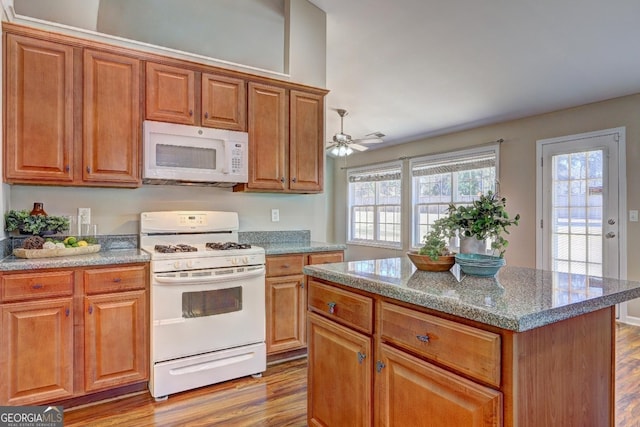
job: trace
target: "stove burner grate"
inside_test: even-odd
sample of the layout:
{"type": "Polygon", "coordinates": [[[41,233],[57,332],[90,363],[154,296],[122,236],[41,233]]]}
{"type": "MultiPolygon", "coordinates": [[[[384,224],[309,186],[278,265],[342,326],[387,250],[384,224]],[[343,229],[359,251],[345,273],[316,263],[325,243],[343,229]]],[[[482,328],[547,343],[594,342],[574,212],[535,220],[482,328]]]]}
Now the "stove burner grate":
{"type": "Polygon", "coordinates": [[[157,244],[154,248],[155,251],[161,253],[166,253],[189,252],[197,252],[197,248],[189,245],[184,244],[168,245],[163,245],[157,244]]]}
{"type": "Polygon", "coordinates": [[[243,244],[232,242],[227,242],[223,243],[217,242],[210,243],[206,243],[206,248],[214,250],[220,250],[243,249],[250,249],[252,245],[248,244],[243,244]]]}

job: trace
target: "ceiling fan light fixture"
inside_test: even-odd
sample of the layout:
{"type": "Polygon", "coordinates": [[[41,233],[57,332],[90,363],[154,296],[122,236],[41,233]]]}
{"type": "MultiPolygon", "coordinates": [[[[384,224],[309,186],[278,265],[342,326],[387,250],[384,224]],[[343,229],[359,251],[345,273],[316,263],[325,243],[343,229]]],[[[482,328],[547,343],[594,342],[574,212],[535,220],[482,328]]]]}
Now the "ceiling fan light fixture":
{"type": "Polygon", "coordinates": [[[353,153],[353,150],[349,147],[347,147],[346,150],[346,152],[345,152],[347,156],[353,153]]]}
{"type": "Polygon", "coordinates": [[[334,146],[331,150],[331,154],[335,156],[338,156],[339,152],[339,150],[337,146],[334,146]]]}

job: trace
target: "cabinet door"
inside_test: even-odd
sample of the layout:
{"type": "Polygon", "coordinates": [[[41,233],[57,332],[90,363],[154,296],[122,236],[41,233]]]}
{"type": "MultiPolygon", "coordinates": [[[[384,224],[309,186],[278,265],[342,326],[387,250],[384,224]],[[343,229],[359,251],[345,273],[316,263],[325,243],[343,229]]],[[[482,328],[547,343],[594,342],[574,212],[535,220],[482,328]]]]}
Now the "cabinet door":
{"type": "Polygon", "coordinates": [[[373,359],[371,338],[334,323],[313,313],[308,313],[308,349],[308,426],[370,426],[372,422],[372,365],[373,359]]]}
{"type": "Polygon", "coordinates": [[[248,189],[275,190],[285,190],[288,186],[285,160],[288,156],[287,113],[287,96],[286,89],[255,83],[248,83],[248,102],[249,164],[249,181],[247,185],[248,189]]]}
{"type": "Polygon", "coordinates": [[[290,180],[289,185],[291,190],[310,192],[321,192],[323,188],[324,148],[324,107],[323,96],[306,93],[292,90],[290,94],[290,146],[289,169],[290,180]]]}
{"type": "Polygon", "coordinates": [[[71,397],[73,393],[73,325],[72,298],[46,300],[1,305],[2,320],[0,354],[0,405],[32,405],[71,397]]]}
{"type": "Polygon", "coordinates": [[[84,309],[85,331],[85,347],[84,352],[85,374],[85,392],[94,391],[143,380],[148,379],[148,336],[146,332],[147,307],[145,290],[127,292],[89,296],[85,297],[84,309]]]}
{"type": "Polygon", "coordinates": [[[381,344],[376,365],[375,383],[377,424],[381,426],[401,426],[405,427],[429,425],[431,427],[481,427],[502,425],[502,393],[475,383],[446,371],[385,344],[381,344]]]}
{"type": "Polygon", "coordinates": [[[71,182],[73,178],[73,113],[74,109],[73,74],[73,48],[69,46],[8,34],[6,38],[5,79],[5,113],[6,121],[4,154],[5,176],[6,182],[45,181],[71,182]]]}
{"type": "Polygon", "coordinates": [[[83,182],[106,183],[116,186],[136,187],[141,184],[139,159],[141,151],[140,140],[141,133],[140,116],[140,61],[134,58],[88,49],[84,50],[84,104],[83,143],[83,182]]]}
{"type": "Polygon", "coordinates": [[[246,131],[246,113],[247,105],[246,84],[244,80],[240,79],[203,73],[202,78],[202,111],[201,124],[205,126],[240,131],[246,131]]]}
{"type": "Polygon", "coordinates": [[[267,353],[271,354],[301,348],[305,346],[305,329],[304,325],[306,312],[305,301],[304,275],[297,275],[271,278],[266,278],[266,317],[267,331],[266,335],[267,353]]]}
{"type": "Polygon", "coordinates": [[[152,120],[185,124],[190,125],[195,125],[196,112],[195,91],[195,72],[181,68],[150,62],[146,62],[146,119],[152,120]]]}

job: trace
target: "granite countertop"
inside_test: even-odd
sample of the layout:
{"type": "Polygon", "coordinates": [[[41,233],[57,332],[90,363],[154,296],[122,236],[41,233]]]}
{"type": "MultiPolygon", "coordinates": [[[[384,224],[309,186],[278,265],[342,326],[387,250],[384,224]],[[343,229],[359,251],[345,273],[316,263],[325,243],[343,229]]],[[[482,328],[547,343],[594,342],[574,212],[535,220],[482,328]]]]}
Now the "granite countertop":
{"type": "Polygon", "coordinates": [[[115,249],[91,254],[81,255],[46,258],[40,258],[28,259],[18,258],[12,255],[4,258],[0,261],[0,271],[13,271],[73,267],[94,266],[114,264],[121,264],[142,262],[146,262],[150,261],[150,255],[146,252],[140,249],[115,249]]]}
{"type": "Polygon", "coordinates": [[[573,317],[640,297],[640,283],[572,274],[565,274],[526,268],[504,266],[495,278],[484,278],[464,276],[459,283],[450,272],[436,273],[417,270],[407,257],[304,266],[304,274],[360,290],[512,331],[521,332],[573,317]]]}
{"type": "Polygon", "coordinates": [[[266,255],[276,255],[292,253],[300,253],[321,252],[346,250],[346,244],[335,244],[323,242],[305,241],[301,242],[291,241],[293,242],[257,243],[256,246],[264,247],[266,255]]]}

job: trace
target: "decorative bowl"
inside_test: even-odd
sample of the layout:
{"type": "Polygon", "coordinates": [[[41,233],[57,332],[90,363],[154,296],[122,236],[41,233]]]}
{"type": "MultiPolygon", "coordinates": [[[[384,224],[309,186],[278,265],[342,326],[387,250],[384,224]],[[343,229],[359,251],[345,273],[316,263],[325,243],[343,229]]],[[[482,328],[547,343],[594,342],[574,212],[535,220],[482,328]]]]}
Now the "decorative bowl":
{"type": "Polygon", "coordinates": [[[455,261],[455,256],[451,255],[439,256],[437,260],[433,260],[429,255],[421,255],[416,252],[407,252],[407,255],[412,262],[418,270],[427,271],[438,272],[447,271],[454,265],[455,261]]]}
{"type": "Polygon", "coordinates": [[[505,263],[504,258],[489,255],[477,254],[457,254],[455,257],[456,262],[460,267],[463,273],[474,276],[483,277],[494,277],[505,263]]]}

